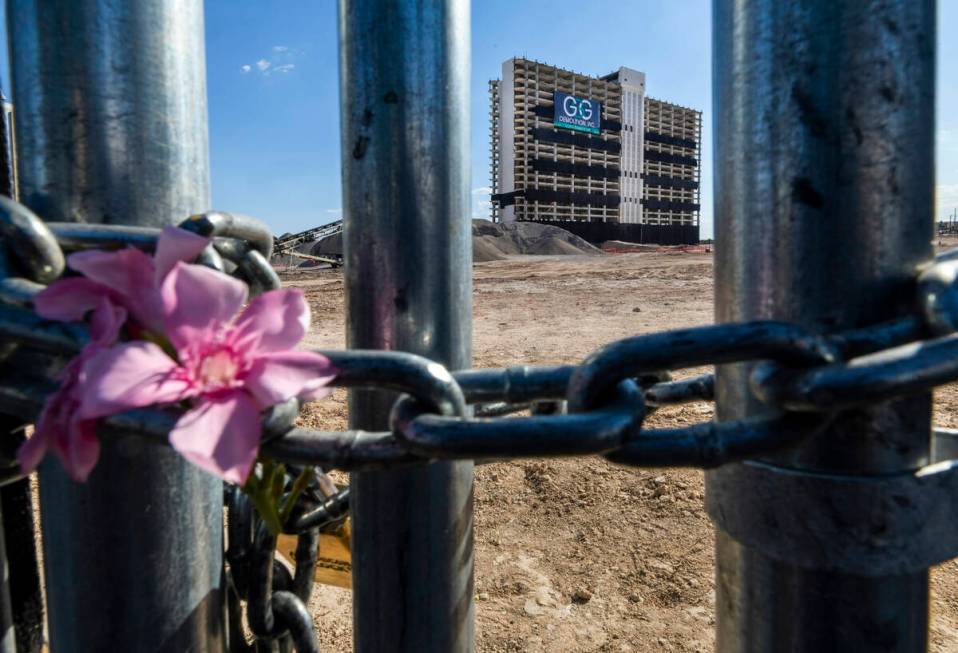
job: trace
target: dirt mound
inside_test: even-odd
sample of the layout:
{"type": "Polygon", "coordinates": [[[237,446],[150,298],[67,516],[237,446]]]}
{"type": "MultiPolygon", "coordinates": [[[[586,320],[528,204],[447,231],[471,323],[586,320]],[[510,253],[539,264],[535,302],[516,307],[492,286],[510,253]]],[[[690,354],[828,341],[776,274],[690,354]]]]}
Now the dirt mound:
{"type": "Polygon", "coordinates": [[[316,255],[342,255],[343,251],[342,240],[342,232],[316,242],[309,243],[309,253],[316,255]]]}
{"type": "MultiPolygon", "coordinates": [[[[474,219],[472,223],[473,247],[473,261],[480,262],[503,260],[512,255],[601,255],[603,252],[578,236],[558,227],[530,222],[519,222],[508,224],[495,224],[487,220],[474,219]]],[[[317,242],[303,244],[297,248],[301,252],[317,255],[342,255],[342,234],[340,233],[317,242]]]]}
{"type": "Polygon", "coordinates": [[[473,262],[482,262],[506,259],[509,254],[498,247],[497,240],[494,236],[473,236],[473,262]]]}
{"type": "Polygon", "coordinates": [[[502,259],[515,254],[538,255],[602,255],[601,251],[583,239],[559,227],[531,222],[518,222],[506,224],[496,224],[486,220],[474,219],[472,224],[474,248],[473,261],[478,262],[502,259]]]}
{"type": "Polygon", "coordinates": [[[563,240],[553,239],[534,242],[530,245],[526,253],[540,255],[569,255],[584,254],[595,255],[590,251],[585,252],[574,244],[563,240]]]}
{"type": "Polygon", "coordinates": [[[659,245],[655,244],[643,244],[617,240],[611,240],[601,243],[602,250],[612,252],[655,252],[659,249],[659,245]]]}
{"type": "Polygon", "coordinates": [[[479,236],[488,236],[497,237],[502,233],[498,225],[488,220],[482,219],[473,219],[472,224],[472,232],[474,237],[479,236]]]}

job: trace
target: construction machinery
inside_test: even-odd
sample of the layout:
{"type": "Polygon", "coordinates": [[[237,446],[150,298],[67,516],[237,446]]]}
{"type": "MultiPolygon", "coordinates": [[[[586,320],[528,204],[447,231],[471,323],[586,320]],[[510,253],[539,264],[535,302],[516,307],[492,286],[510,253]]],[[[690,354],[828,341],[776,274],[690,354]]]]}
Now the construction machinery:
{"type": "Polygon", "coordinates": [[[323,255],[308,254],[297,251],[297,247],[305,243],[316,243],[342,233],[342,219],[334,222],[293,234],[289,234],[275,238],[273,252],[276,257],[284,255],[309,260],[326,263],[336,267],[342,266],[343,262],[342,253],[323,255]]]}

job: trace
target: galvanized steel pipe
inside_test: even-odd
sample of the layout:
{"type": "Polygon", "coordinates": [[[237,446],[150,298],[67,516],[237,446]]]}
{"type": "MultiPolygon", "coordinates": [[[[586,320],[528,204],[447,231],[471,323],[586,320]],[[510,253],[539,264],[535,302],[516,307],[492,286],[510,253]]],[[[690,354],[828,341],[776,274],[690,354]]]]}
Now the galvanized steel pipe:
{"type": "MultiPolygon", "coordinates": [[[[339,7],[344,239],[348,347],[397,350],[428,356],[454,370],[469,367],[471,356],[471,228],[469,210],[469,78],[470,22],[468,0],[341,0],[339,7]]],[[[473,651],[472,462],[438,462],[393,470],[352,474],[354,640],[357,653],[388,651],[473,651]]],[[[395,394],[355,389],[350,396],[350,427],[384,430],[395,394]]]]}
{"type": "MultiPolygon", "coordinates": [[[[151,226],[175,223],[210,206],[203,16],[200,0],[146,0],[125,3],[102,0],[57,0],[26,2],[9,0],[7,10],[14,97],[17,109],[17,149],[21,201],[46,220],[151,226]]],[[[222,576],[222,483],[187,463],[172,450],[135,438],[104,441],[100,462],[86,484],[72,483],[54,459],[40,469],[40,492],[51,649],[59,652],[224,650],[222,576]]]]}
{"type": "MultiPolygon", "coordinates": [[[[713,83],[715,122],[716,318],[719,323],[764,318],[796,322],[819,333],[864,326],[912,311],[913,275],[918,263],[931,257],[934,142],[935,1],[931,0],[715,0],[713,15],[713,83]]],[[[803,568],[780,555],[773,558],[757,544],[738,541],[718,530],[716,578],[717,652],[728,653],[751,651],[924,651],[927,645],[928,577],[926,568],[896,576],[860,576],[834,568],[803,568]]],[[[772,456],[766,461],[785,469],[853,476],[902,473],[918,468],[930,460],[930,395],[924,393],[842,413],[828,429],[787,455],[772,456]]],[[[716,383],[719,419],[730,420],[764,412],[749,393],[746,365],[728,365],[719,368],[716,383]]],[[[763,492],[745,484],[718,497],[717,475],[734,471],[707,473],[710,512],[720,525],[722,512],[735,510],[737,492],[763,492]]],[[[797,489],[787,502],[810,529],[825,514],[802,503],[809,498],[797,489]]],[[[774,524],[755,524],[755,542],[779,537],[774,524]]],[[[826,562],[829,541],[821,541],[826,562]]],[[[788,483],[785,472],[775,482],[788,483]]]]}

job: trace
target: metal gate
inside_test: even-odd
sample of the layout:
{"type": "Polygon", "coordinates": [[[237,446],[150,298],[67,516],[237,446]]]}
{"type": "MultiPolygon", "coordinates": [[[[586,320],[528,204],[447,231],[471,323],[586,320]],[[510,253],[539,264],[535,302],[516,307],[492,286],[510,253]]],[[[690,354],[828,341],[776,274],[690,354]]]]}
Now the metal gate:
{"type": "MultiPolygon", "coordinates": [[[[716,325],[629,338],[605,346],[576,366],[471,370],[471,275],[468,159],[470,18],[468,0],[340,0],[339,23],[348,351],[327,353],[340,372],[335,384],[351,388],[349,432],[323,432],[291,427],[298,405],[283,405],[265,416],[263,451],[280,462],[350,470],[350,489],[325,500],[312,495],[283,529],[299,537],[294,574],[274,566],[275,539],[262,528],[239,492],[226,488],[227,536],[224,544],[224,487],[165,447],[171,417],[164,411],[138,411],[102,421],[102,462],[86,484],[74,484],[55,463],[42,466],[39,477],[48,632],[52,651],[178,651],[317,650],[305,601],[311,587],[318,526],[350,509],[353,519],[354,642],[356,651],[470,651],[474,649],[472,461],[541,456],[601,455],[622,465],[707,467],[707,508],[717,528],[717,651],[924,651],[928,644],[928,567],[958,554],[954,517],[958,483],[951,435],[931,428],[931,388],[958,379],[958,255],[933,253],[935,3],[931,0],[715,0],[713,6],[716,263],[716,325]],[[718,421],[668,429],[643,429],[643,418],[661,404],[714,397],[718,421]],[[668,371],[714,363],[716,377],[672,382],[668,371]],[[503,417],[530,407],[529,417],[503,417]]],[[[21,204],[0,204],[4,256],[0,287],[0,402],[8,461],[24,423],[34,421],[57,365],[86,338],[83,326],[45,323],[30,311],[31,295],[62,272],[62,252],[93,246],[155,247],[157,226],[179,222],[217,240],[210,264],[232,269],[256,291],[279,285],[266,261],[273,243],[266,228],[242,217],[210,212],[202,4],[192,0],[8,2],[21,204]]],[[[44,624],[28,482],[8,463],[1,492],[7,582],[0,590],[0,652],[39,652],[44,624]]],[[[2,174],[2,193],[12,197],[10,174],[2,174]]]]}

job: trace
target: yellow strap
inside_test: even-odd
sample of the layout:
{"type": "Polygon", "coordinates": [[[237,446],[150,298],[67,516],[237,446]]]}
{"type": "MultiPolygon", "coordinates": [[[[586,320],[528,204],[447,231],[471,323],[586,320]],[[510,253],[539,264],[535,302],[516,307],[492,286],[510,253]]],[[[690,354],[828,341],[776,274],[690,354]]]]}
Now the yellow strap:
{"type": "MultiPolygon", "coordinates": [[[[348,519],[340,530],[332,533],[321,533],[314,581],[323,584],[351,589],[350,523],[348,519]]],[[[297,542],[297,537],[288,535],[279,535],[277,542],[277,551],[289,562],[295,565],[295,553],[297,542]]]]}

